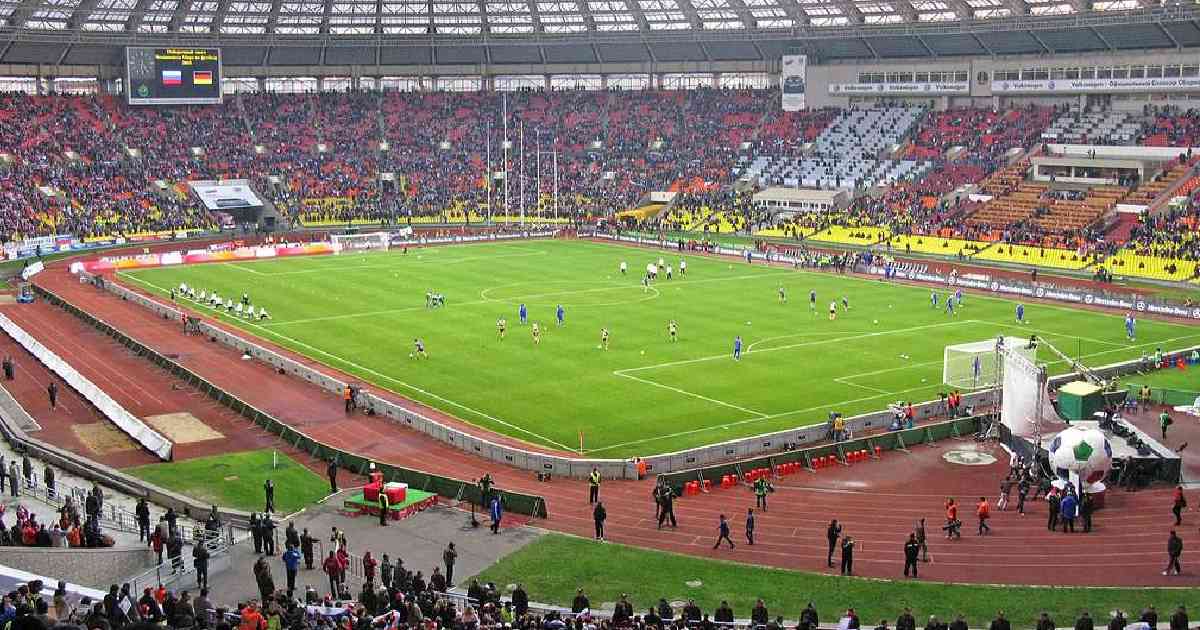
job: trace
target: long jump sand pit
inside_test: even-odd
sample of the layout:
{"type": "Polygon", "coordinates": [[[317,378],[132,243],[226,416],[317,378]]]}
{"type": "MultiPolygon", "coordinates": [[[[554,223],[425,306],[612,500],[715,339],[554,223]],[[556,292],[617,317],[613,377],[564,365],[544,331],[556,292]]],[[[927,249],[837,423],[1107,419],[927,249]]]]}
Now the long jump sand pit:
{"type": "Polygon", "coordinates": [[[71,430],[80,443],[93,452],[102,455],[134,450],[140,447],[127,435],[114,425],[108,422],[98,422],[87,424],[71,424],[71,430]]]}
{"type": "Polygon", "coordinates": [[[149,416],[144,419],[150,426],[165,436],[172,442],[176,444],[186,444],[224,438],[223,434],[213,429],[190,413],[184,412],[171,413],[149,416]]]}

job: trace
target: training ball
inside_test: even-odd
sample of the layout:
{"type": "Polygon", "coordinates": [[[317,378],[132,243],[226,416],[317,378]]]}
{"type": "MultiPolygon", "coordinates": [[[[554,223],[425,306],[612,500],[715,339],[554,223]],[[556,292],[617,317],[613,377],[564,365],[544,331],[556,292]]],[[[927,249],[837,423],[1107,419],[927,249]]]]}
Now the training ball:
{"type": "Polygon", "coordinates": [[[727,268],[732,269],[732,265],[731,264],[727,266],[729,267],[727,268]]]}
{"type": "Polygon", "coordinates": [[[641,355],[645,355],[645,351],[643,349],[640,353],[641,355]]]}
{"type": "Polygon", "coordinates": [[[921,381],[923,383],[927,381],[927,379],[926,378],[922,378],[921,381]]]}
{"type": "Polygon", "coordinates": [[[409,358],[413,358],[414,356],[414,354],[413,353],[409,353],[409,358]]]}
{"type": "Polygon", "coordinates": [[[878,325],[879,323],[880,322],[876,319],[877,320],[873,320],[873,324],[878,325]]]}

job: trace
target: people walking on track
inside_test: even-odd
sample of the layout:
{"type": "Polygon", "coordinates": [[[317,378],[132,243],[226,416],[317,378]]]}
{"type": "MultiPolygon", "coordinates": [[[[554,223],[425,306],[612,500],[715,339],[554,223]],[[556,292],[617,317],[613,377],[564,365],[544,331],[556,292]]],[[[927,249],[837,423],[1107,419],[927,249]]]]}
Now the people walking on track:
{"type": "Polygon", "coordinates": [[[734,549],[735,545],[730,538],[730,530],[728,522],[724,514],[719,514],[719,520],[718,531],[719,533],[718,538],[713,547],[714,550],[719,548],[722,541],[724,541],[728,543],[730,549],[734,549]]]}

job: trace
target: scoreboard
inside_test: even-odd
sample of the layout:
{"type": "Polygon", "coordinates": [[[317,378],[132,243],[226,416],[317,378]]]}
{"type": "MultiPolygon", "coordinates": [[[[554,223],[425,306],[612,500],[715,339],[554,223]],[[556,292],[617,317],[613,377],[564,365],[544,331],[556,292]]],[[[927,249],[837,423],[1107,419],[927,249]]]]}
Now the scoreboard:
{"type": "Polygon", "coordinates": [[[221,81],[221,61],[219,48],[176,48],[126,47],[127,87],[128,103],[132,105],[219,104],[222,98],[221,81]]]}

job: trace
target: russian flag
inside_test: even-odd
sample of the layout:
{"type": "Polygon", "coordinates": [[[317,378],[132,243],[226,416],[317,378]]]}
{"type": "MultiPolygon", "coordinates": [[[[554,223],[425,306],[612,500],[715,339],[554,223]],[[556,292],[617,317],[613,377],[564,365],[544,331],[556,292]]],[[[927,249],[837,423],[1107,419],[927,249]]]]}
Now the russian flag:
{"type": "Polygon", "coordinates": [[[182,86],[182,75],[181,71],[175,70],[164,70],[162,73],[162,82],[164,86],[182,86]]]}

